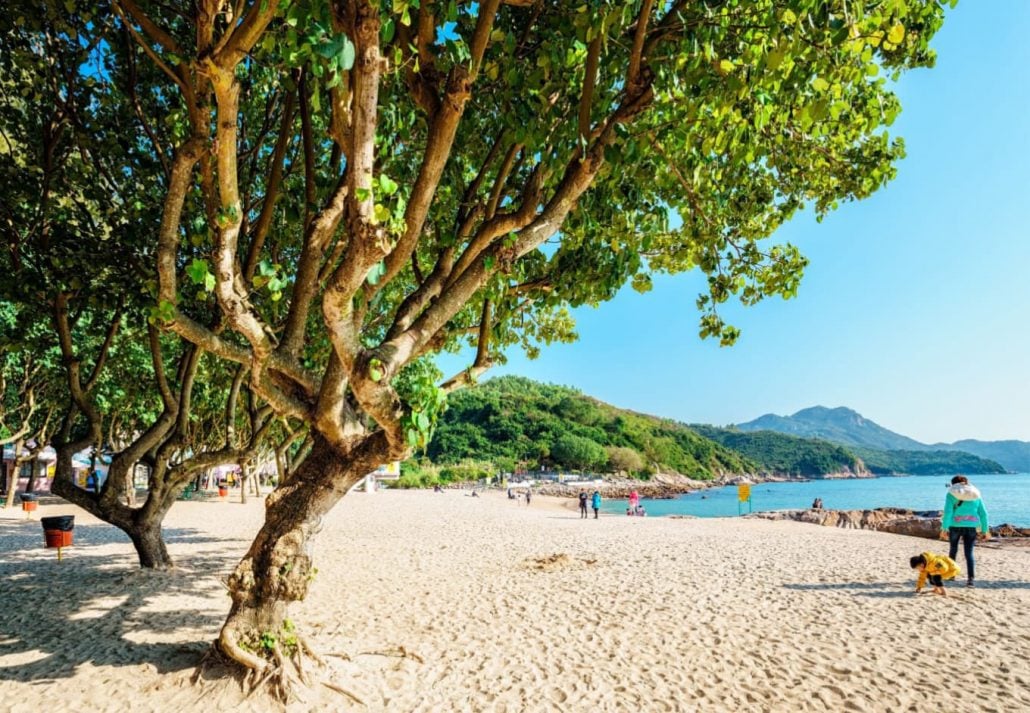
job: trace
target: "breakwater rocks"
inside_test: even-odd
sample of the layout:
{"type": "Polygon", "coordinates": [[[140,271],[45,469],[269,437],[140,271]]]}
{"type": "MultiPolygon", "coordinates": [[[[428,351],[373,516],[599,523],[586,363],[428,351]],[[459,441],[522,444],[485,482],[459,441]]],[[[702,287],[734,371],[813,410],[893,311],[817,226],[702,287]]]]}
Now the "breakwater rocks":
{"type": "Polygon", "coordinates": [[[656,474],[648,480],[641,480],[629,478],[606,479],[602,484],[596,486],[592,482],[580,484],[576,483],[550,483],[533,488],[536,493],[543,495],[574,498],[585,488],[591,493],[595,488],[599,490],[604,498],[617,499],[629,498],[630,493],[636,491],[641,498],[656,499],[670,499],[685,493],[695,492],[713,486],[714,482],[694,480],[678,474],[656,474]]]}
{"type": "MultiPolygon", "coordinates": [[[[811,509],[771,511],[750,514],[744,517],[772,520],[789,520],[825,526],[852,529],[866,529],[930,539],[936,539],[940,532],[942,511],[915,511],[899,508],[879,508],[872,510],[817,510],[811,509]]],[[[1006,524],[991,528],[993,536],[1009,538],[1030,538],[1030,529],[1022,529],[1006,524]]]]}

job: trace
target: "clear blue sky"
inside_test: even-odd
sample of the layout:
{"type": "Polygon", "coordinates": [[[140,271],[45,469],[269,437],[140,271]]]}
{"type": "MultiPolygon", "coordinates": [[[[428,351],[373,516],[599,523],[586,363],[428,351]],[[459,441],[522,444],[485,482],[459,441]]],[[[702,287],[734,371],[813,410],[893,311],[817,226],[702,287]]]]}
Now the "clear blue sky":
{"type": "MultiPolygon", "coordinates": [[[[787,414],[811,405],[848,406],[886,427],[929,443],[965,438],[1030,440],[1030,111],[1030,0],[961,0],[935,39],[938,66],[904,75],[898,89],[904,109],[891,131],[905,137],[908,157],[899,164],[899,177],[869,200],[843,206],[819,224],[806,214],[780,230],[773,240],[795,242],[811,260],[796,300],[770,300],[750,309],[734,305],[723,311],[744,333],[736,346],[728,349],[698,338],[694,300],[704,283],[697,273],[656,279],[654,291],[642,296],[627,288],[610,303],[575,311],[580,342],[549,347],[533,362],[515,349],[493,375],[511,373],[572,387],[618,406],[690,422],[725,424],[746,421],[768,412],[787,414]]],[[[462,362],[447,356],[440,364],[449,374],[462,362]]]]}

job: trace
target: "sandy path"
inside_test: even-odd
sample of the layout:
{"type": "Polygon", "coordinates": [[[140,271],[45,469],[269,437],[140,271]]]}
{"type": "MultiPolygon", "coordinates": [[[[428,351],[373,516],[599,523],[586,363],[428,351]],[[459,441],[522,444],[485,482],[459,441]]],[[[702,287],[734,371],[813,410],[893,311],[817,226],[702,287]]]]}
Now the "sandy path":
{"type": "MultiPolygon", "coordinates": [[[[444,494],[399,492],[349,495],[327,520],[316,551],[319,572],[308,600],[295,608],[295,619],[321,651],[349,656],[332,658],[324,675],[364,699],[365,709],[324,688],[308,692],[290,710],[486,711],[689,710],[1027,710],[1030,702],[1030,552],[978,550],[980,589],[949,588],[950,597],[914,596],[907,557],[937,543],[871,532],[837,530],[787,522],[607,517],[585,521],[563,506],[537,498],[530,509],[495,497],[473,499],[452,491],[444,494]],[[388,655],[402,647],[422,660],[388,655]]],[[[187,684],[193,667],[227,611],[228,600],[218,581],[238,559],[260,522],[260,504],[185,502],[172,509],[166,531],[181,570],[162,574],[138,572],[129,542],[116,531],[79,512],[75,548],[61,564],[42,548],[39,524],[0,518],[0,711],[228,710],[240,699],[231,684],[206,693],[187,684]]],[[[252,697],[242,709],[268,710],[268,703],[252,697]]]]}

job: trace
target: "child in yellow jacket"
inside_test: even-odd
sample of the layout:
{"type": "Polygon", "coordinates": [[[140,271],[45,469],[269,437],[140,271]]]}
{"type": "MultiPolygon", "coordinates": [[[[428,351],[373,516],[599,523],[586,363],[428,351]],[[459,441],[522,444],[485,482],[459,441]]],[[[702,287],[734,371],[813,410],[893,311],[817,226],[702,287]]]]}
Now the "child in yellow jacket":
{"type": "Polygon", "coordinates": [[[928,579],[933,588],[933,592],[942,596],[946,595],[942,580],[952,580],[959,574],[959,570],[955,562],[949,557],[928,552],[910,558],[911,567],[919,571],[915,593],[919,594],[928,579]]]}

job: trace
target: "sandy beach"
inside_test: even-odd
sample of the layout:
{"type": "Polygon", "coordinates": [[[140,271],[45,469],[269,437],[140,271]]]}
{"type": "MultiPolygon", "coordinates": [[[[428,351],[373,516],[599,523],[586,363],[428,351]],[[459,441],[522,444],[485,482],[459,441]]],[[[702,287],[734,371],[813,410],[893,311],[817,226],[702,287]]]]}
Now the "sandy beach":
{"type": "MultiPolygon", "coordinates": [[[[945,544],[867,531],[839,530],[789,522],[608,517],[584,521],[563,502],[537,497],[529,509],[499,496],[473,498],[453,491],[357,493],[347,497],[328,517],[315,550],[319,572],[308,600],[294,608],[294,619],[328,660],[319,677],[354,694],[364,705],[323,685],[303,690],[289,710],[454,711],[569,711],[1030,710],[1030,559],[1025,551],[978,550],[978,589],[951,584],[948,598],[912,594],[914,578],[906,559],[927,548],[945,552],[945,544]]],[[[261,502],[178,502],[166,519],[166,535],[180,568],[170,573],[139,572],[131,546],[120,532],[65,504],[46,505],[37,515],[76,513],[76,543],[61,562],[42,546],[41,526],[16,511],[0,511],[0,711],[271,710],[268,699],[243,697],[234,682],[194,685],[189,680],[229,608],[220,579],[232,568],[261,522],[261,502]]]]}

